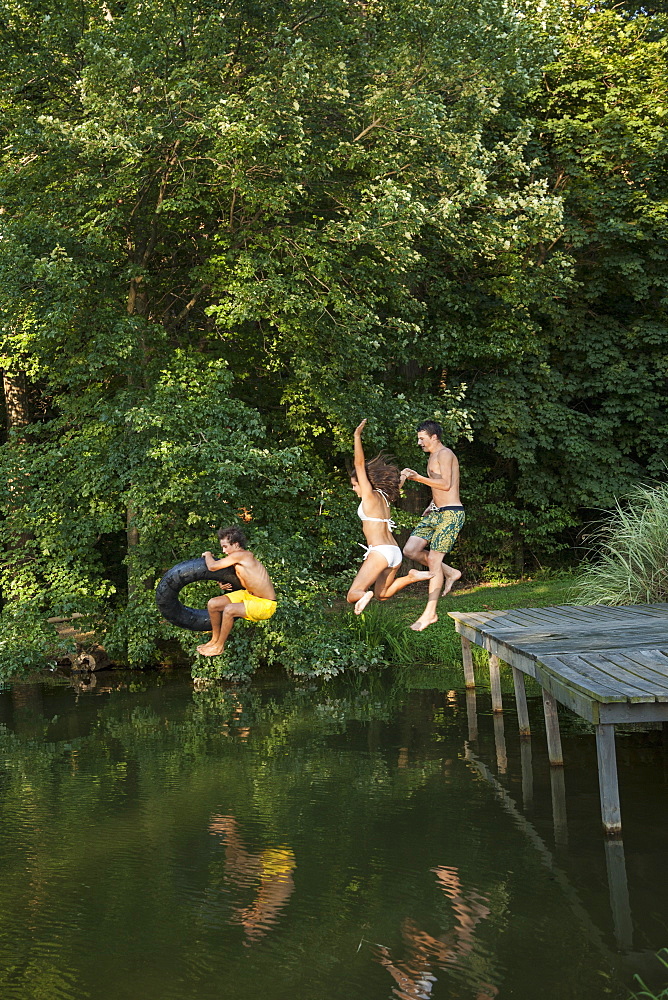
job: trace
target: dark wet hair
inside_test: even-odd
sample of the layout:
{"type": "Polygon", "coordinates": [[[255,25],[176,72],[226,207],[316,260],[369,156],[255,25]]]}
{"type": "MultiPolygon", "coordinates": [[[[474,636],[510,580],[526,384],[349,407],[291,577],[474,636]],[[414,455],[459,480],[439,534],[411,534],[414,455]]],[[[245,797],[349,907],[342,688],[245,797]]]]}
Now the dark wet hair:
{"type": "Polygon", "coordinates": [[[238,544],[241,548],[246,549],[247,547],[247,539],[243,531],[239,528],[235,526],[230,526],[228,527],[220,528],[217,533],[219,541],[223,541],[225,539],[231,544],[238,544]]]}
{"type": "Polygon", "coordinates": [[[417,427],[417,432],[424,431],[428,433],[431,436],[436,435],[441,441],[443,433],[443,427],[438,423],[431,420],[426,420],[417,427]]]}
{"type": "MultiPolygon", "coordinates": [[[[400,470],[390,459],[392,457],[381,451],[376,457],[365,462],[365,469],[372,488],[383,491],[390,503],[396,503],[399,498],[400,470]]],[[[358,480],[354,468],[350,474],[353,479],[358,480]]]]}

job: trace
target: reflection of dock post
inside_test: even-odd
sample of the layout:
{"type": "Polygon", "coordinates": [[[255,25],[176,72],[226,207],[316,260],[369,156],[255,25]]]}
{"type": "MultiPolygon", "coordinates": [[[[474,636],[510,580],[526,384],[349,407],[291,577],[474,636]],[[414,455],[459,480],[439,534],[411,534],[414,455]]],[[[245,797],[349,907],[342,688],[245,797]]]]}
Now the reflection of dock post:
{"type": "Polygon", "coordinates": [[[497,767],[500,774],[505,774],[507,770],[507,754],[504,730],[504,722],[502,714],[495,714],[493,720],[496,753],[497,767]]]}
{"type": "Polygon", "coordinates": [[[608,835],[619,835],[621,831],[621,816],[615,746],[615,729],[613,724],[599,724],[595,726],[598,763],[598,769],[601,810],[604,832],[608,835]]]}
{"type": "Polygon", "coordinates": [[[468,737],[469,741],[477,741],[478,737],[477,715],[476,704],[476,694],[475,689],[468,688],[466,691],[466,704],[468,727],[468,737]]]}
{"type": "Polygon", "coordinates": [[[520,744],[523,807],[526,811],[532,806],[533,800],[533,781],[532,758],[532,749],[530,739],[523,739],[520,744]]]}
{"type": "Polygon", "coordinates": [[[524,675],[518,668],[512,666],[518,721],[520,738],[525,738],[531,735],[525,688],[524,675]]]}
{"type": "Polygon", "coordinates": [[[568,841],[565,784],[564,771],[562,767],[555,767],[550,769],[553,823],[556,844],[561,846],[566,845],[568,841]]]}
{"type": "Polygon", "coordinates": [[[468,639],[463,636],[461,637],[462,655],[466,689],[470,689],[475,688],[475,678],[473,666],[471,644],[468,639]]]}
{"type": "Polygon", "coordinates": [[[563,755],[560,735],[557,704],[556,700],[548,691],[543,688],[542,693],[547,740],[548,752],[550,764],[554,766],[563,766],[563,755]]]}
{"type": "Polygon", "coordinates": [[[500,676],[499,657],[494,654],[489,654],[489,665],[490,683],[493,713],[499,713],[503,711],[500,676]]]}
{"type": "Polygon", "coordinates": [[[621,950],[629,951],[633,944],[633,925],[631,912],[623,843],[621,837],[605,837],[605,853],[610,899],[616,943],[621,950]]]}

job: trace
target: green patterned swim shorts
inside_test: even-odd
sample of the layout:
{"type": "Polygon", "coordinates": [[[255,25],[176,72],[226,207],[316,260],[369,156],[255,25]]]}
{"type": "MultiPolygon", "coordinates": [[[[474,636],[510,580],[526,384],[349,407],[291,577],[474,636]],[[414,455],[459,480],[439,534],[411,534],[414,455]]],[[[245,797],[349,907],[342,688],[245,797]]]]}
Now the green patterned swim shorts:
{"type": "Polygon", "coordinates": [[[431,550],[443,553],[448,553],[454,545],[458,535],[464,525],[465,515],[463,507],[459,506],[434,508],[426,513],[412,532],[412,535],[427,540],[431,550]]]}

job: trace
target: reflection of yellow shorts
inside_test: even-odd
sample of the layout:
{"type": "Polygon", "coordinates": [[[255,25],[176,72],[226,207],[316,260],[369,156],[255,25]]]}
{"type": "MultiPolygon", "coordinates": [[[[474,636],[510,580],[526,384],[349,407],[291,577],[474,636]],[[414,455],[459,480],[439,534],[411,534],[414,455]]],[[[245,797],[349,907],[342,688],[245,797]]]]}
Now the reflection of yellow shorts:
{"type": "Polygon", "coordinates": [[[268,878],[288,875],[295,868],[295,856],[291,849],[287,848],[276,848],[274,849],[267,849],[261,852],[261,860],[264,878],[268,878]]]}
{"type": "Polygon", "coordinates": [[[246,618],[252,621],[268,620],[275,613],[278,602],[258,597],[253,595],[246,590],[240,590],[226,595],[232,603],[243,603],[245,608],[246,618]]]}

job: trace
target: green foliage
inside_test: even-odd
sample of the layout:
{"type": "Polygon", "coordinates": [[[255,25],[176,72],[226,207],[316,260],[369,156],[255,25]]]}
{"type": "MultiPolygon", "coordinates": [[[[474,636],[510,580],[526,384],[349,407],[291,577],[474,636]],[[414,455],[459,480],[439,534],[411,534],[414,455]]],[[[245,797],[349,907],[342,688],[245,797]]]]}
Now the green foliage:
{"type": "Polygon", "coordinates": [[[522,566],[523,552],[540,562],[558,546],[574,540],[575,528],[590,509],[609,505],[637,479],[664,475],[668,453],[667,401],[668,342],[666,265],[668,250],[665,121],[668,105],[668,40],[665,21],[639,12],[630,19],[618,5],[577,3],[565,9],[554,53],[530,99],[514,112],[533,123],[531,177],[545,179],[551,192],[561,195],[562,218],[551,239],[535,241],[529,269],[515,285],[527,335],[500,342],[471,330],[449,352],[450,378],[470,384],[467,401],[474,415],[474,443],[463,448],[464,482],[473,495],[465,541],[479,573],[499,549],[506,566],[522,566]],[[536,275],[544,268],[556,275],[552,292],[535,288],[536,275]]]}
{"type": "MultiPolygon", "coordinates": [[[[158,641],[177,637],[152,606],[153,585],[168,566],[211,547],[212,529],[224,522],[248,521],[252,545],[287,595],[296,587],[314,595],[345,586],[358,531],[343,469],[353,426],[368,416],[368,449],[390,448],[402,464],[415,464],[414,427],[426,415],[440,419],[461,456],[468,525],[457,553],[475,576],[522,571],[524,557],[551,558],[580,521],[582,508],[612,503],[633,478],[659,474],[666,454],[666,33],[661,17],[602,5],[484,1],[464,10],[452,0],[386,0],[362,7],[329,0],[315,14],[305,0],[257,4],[236,0],[223,11],[206,0],[182,8],[155,0],[104,5],[67,0],[46,15],[38,0],[10,0],[0,20],[0,364],[9,378],[29,377],[32,421],[16,422],[0,452],[2,478],[1,569],[6,641],[13,642],[13,617],[90,614],[114,657],[138,665],[152,661],[158,641]]],[[[235,677],[280,654],[295,672],[328,674],[364,663],[352,639],[322,638],[307,604],[275,637],[253,641],[229,669],[235,677]]]]}
{"type": "Polygon", "coordinates": [[[33,674],[55,659],[56,653],[61,654],[73,648],[71,644],[59,642],[54,628],[46,622],[38,607],[27,604],[12,605],[4,611],[0,636],[0,653],[1,675],[5,677],[19,678],[23,675],[33,674]]]}
{"type": "MultiPolygon", "coordinates": [[[[344,672],[363,673],[373,667],[385,665],[386,661],[381,644],[370,645],[355,627],[350,627],[349,619],[339,619],[326,612],[322,602],[307,594],[281,600],[279,592],[279,606],[273,617],[266,622],[254,624],[239,619],[235,624],[222,656],[209,658],[198,656],[192,670],[192,676],[205,679],[228,679],[241,680],[250,676],[261,666],[283,665],[292,676],[330,679],[344,672]]],[[[191,639],[188,645],[193,654],[200,639],[191,639]]]]}
{"type": "Polygon", "coordinates": [[[608,519],[595,530],[592,536],[593,561],[584,568],[575,584],[574,592],[581,603],[614,605],[659,602],[668,601],[668,484],[654,487],[636,486],[623,501],[619,501],[608,519]]]}
{"type": "MultiPolygon", "coordinates": [[[[536,232],[552,225],[558,203],[527,177],[522,161],[526,137],[515,122],[505,136],[484,135],[505,84],[515,93],[528,85],[527,50],[540,51],[540,33],[491,0],[462,21],[453,5],[387,3],[361,12],[338,0],[312,19],[304,4],[234,5],[224,15],[203,0],[187,12],[155,2],[109,7],[64,4],[46,18],[35,0],[14,0],[2,28],[12,43],[0,51],[2,155],[0,161],[2,366],[10,373],[26,373],[38,389],[36,422],[10,435],[0,459],[6,476],[3,593],[8,606],[103,615],[105,639],[116,656],[136,665],[152,657],[156,641],[171,635],[151,609],[150,588],[167,566],[206,548],[214,525],[252,516],[252,544],[276,574],[287,559],[291,576],[312,584],[347,567],[353,542],[351,513],[341,519],[341,455],[362,412],[370,418],[369,447],[389,445],[402,457],[423,414],[439,415],[454,438],[469,426],[460,386],[447,384],[425,333],[427,312],[421,284],[428,249],[419,232],[459,247],[467,211],[479,219],[498,200],[499,184],[487,192],[482,178],[500,169],[507,211],[526,218],[536,232]]],[[[294,669],[336,671],[335,655],[296,646],[294,669]]],[[[483,238],[488,249],[513,228],[501,222],[483,238]]]]}

